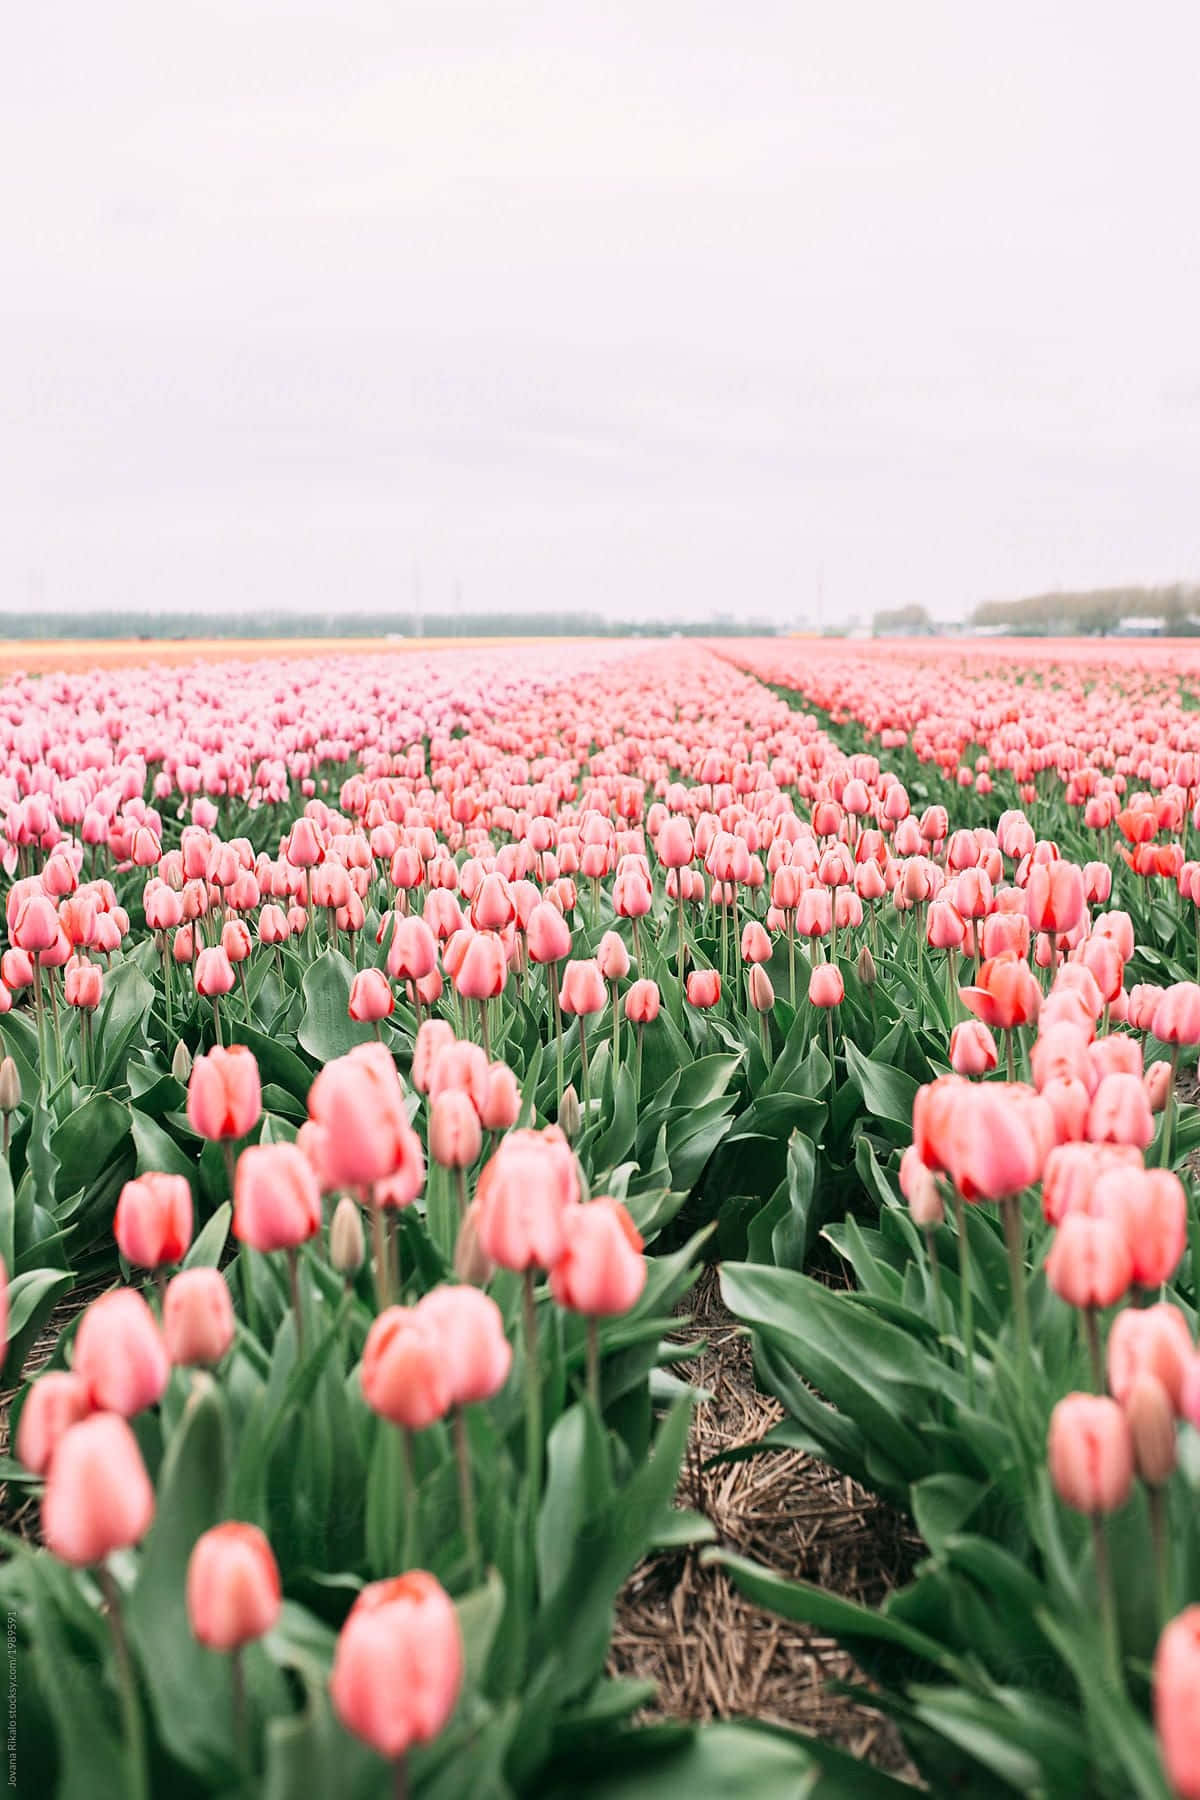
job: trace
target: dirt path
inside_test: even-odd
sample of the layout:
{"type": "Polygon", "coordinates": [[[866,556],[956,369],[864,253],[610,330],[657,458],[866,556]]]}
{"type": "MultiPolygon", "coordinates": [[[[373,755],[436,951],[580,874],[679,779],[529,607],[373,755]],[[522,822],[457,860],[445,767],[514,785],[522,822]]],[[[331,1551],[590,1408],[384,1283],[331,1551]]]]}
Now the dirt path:
{"type": "MultiPolygon", "coordinates": [[[[679,1334],[682,1341],[707,1340],[702,1355],[679,1365],[677,1373],[714,1395],[695,1409],[691,1448],[680,1486],[679,1502],[704,1513],[716,1527],[721,1543],[788,1575],[812,1581],[836,1593],[874,1604],[906,1577],[921,1546],[907,1521],[849,1480],[800,1452],[785,1451],[705,1469],[704,1464],[722,1450],[759,1439],[784,1413],[755,1386],[750,1345],[721,1299],[715,1270],[708,1269],[691,1297],[692,1320],[679,1334]]],[[[913,1775],[895,1726],[856,1698],[836,1692],[833,1683],[865,1679],[834,1639],[763,1612],[739,1594],[721,1569],[703,1566],[696,1553],[661,1555],[640,1565],[621,1596],[609,1666],[611,1674],[655,1680],[659,1694],[645,1717],[703,1720],[751,1716],[776,1721],[824,1738],[894,1774],[913,1775]]]]}

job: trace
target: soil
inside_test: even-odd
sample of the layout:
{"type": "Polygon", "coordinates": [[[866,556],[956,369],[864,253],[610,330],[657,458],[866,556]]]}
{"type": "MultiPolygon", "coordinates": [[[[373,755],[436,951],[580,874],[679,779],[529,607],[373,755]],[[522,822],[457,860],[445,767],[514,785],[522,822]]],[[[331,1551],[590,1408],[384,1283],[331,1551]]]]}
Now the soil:
{"type": "MultiPolygon", "coordinates": [[[[722,1451],[756,1441],[784,1415],[781,1407],[756,1387],[749,1340],[722,1302],[716,1270],[708,1268],[690,1297],[688,1322],[676,1334],[681,1342],[705,1342],[702,1354],[677,1366],[677,1374],[713,1394],[694,1408],[691,1446],[678,1493],[679,1504],[703,1512],[716,1528],[720,1543],[786,1576],[802,1579],[874,1606],[909,1576],[921,1545],[908,1520],[845,1477],[798,1450],[773,1452],[739,1462],[705,1466],[722,1451]]],[[[825,1739],[895,1775],[916,1779],[894,1724],[838,1684],[866,1685],[866,1679],[833,1637],[762,1611],[738,1592],[723,1569],[704,1565],[696,1551],[651,1557],[637,1568],[619,1600],[609,1673],[656,1682],[657,1697],[642,1715],[645,1719],[703,1720],[752,1717],[774,1721],[825,1739]]]]}

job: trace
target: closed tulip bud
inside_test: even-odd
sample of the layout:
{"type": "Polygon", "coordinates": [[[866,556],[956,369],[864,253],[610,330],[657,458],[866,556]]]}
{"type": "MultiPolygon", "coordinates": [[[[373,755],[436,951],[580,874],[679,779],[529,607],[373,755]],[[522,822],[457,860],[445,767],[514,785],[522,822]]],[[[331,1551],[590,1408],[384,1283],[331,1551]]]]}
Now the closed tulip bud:
{"type": "Polygon", "coordinates": [[[1129,1423],[1119,1404],[1107,1397],[1074,1392],[1058,1402],[1051,1415],[1047,1448],[1050,1476],[1060,1500],[1075,1510],[1093,1517],[1118,1510],[1130,1496],[1134,1471],[1133,1444],[1129,1423]]]}
{"type": "Polygon", "coordinates": [[[1142,1082],[1135,1074],[1115,1073],[1106,1076],[1100,1083],[1092,1100],[1088,1122],[1088,1136],[1094,1142],[1124,1143],[1145,1151],[1154,1134],[1153,1118],[1142,1082]]]}
{"type": "Polygon", "coordinates": [[[996,1044],[989,1029],[978,1018],[959,1022],[952,1030],[949,1049],[951,1065],[955,1072],[966,1077],[982,1076],[997,1066],[998,1056],[996,1044]]]}
{"type": "Polygon", "coordinates": [[[1175,1045],[1194,1045],[1200,1043],[1200,984],[1192,982],[1179,982],[1163,990],[1153,1013],[1153,1034],[1163,1042],[1175,1045]]]}
{"type": "Polygon", "coordinates": [[[57,1445],[68,1430],[91,1413],[91,1404],[86,1383],[78,1373],[59,1370],[41,1375],[29,1388],[21,1413],[15,1445],[18,1460],[33,1473],[45,1476],[57,1445]]]}
{"type": "Polygon", "coordinates": [[[7,1115],[17,1110],[22,1102],[22,1086],[17,1066],[12,1056],[5,1056],[0,1063],[0,1113],[7,1115]]]}
{"type": "Polygon", "coordinates": [[[192,1197],[189,1182],[184,1176],[152,1172],[125,1183],[120,1194],[114,1218],[114,1235],[121,1253],[128,1262],[153,1269],[180,1261],[188,1249],[192,1233],[192,1197]]]}
{"type": "Polygon", "coordinates": [[[631,966],[628,952],[619,934],[614,931],[606,931],[601,939],[596,952],[596,963],[604,980],[610,983],[615,983],[627,978],[631,966]]]}
{"type": "Polygon", "coordinates": [[[562,1251],[564,1210],[579,1202],[580,1188],[578,1169],[566,1135],[560,1127],[550,1126],[540,1131],[518,1130],[508,1133],[482,1170],[477,1187],[479,1243],[485,1255],[495,1264],[520,1272],[533,1267],[550,1268],[562,1251]]]}
{"type": "Polygon", "coordinates": [[[559,1105],[557,1122],[567,1138],[572,1141],[577,1137],[582,1125],[582,1113],[579,1097],[573,1084],[569,1082],[562,1095],[559,1105]]]}
{"type": "Polygon", "coordinates": [[[428,1146],[431,1157],[443,1168],[464,1169],[470,1167],[478,1157],[482,1146],[482,1131],[479,1115],[469,1095],[460,1089],[447,1089],[432,1100],[428,1132],[428,1146]]]}
{"type": "Polygon", "coordinates": [[[189,1122],[198,1135],[211,1140],[236,1139],[245,1136],[259,1119],[262,1110],[260,1074],[255,1056],[248,1048],[239,1045],[226,1049],[218,1046],[195,1059],[189,1076],[187,1111],[189,1122]]]}
{"type": "Polygon", "coordinates": [[[1143,1083],[1151,1112],[1156,1114],[1162,1112],[1165,1108],[1171,1087],[1171,1072],[1169,1063],[1160,1060],[1151,1065],[1143,1077],[1143,1083]]]}
{"type": "Polygon", "coordinates": [[[330,1261],[334,1269],[346,1279],[351,1280],[358,1273],[365,1259],[365,1242],[362,1216],[358,1205],[345,1194],[335,1208],[330,1225],[329,1242],[330,1261]]]}
{"type": "Polygon", "coordinates": [[[234,1341],[236,1326],[231,1297],[224,1275],[216,1268],[194,1268],[181,1271],[167,1285],[163,1301],[163,1336],[171,1363],[176,1366],[214,1366],[223,1359],[234,1341]]]}
{"type": "Polygon", "coordinates": [[[1176,1464],[1176,1436],[1175,1417],[1170,1398],[1161,1382],[1152,1373],[1144,1372],[1135,1376],[1125,1397],[1124,1408],[1131,1434],[1135,1469],[1140,1478],[1150,1487],[1161,1487],[1169,1480],[1176,1464]]]}
{"type": "Polygon", "coordinates": [[[1108,1386],[1114,1398],[1124,1405],[1138,1374],[1150,1374],[1163,1386],[1175,1411],[1185,1410],[1183,1403],[1185,1382],[1194,1357],[1191,1336],[1186,1319],[1180,1310],[1170,1303],[1159,1303],[1146,1308],[1129,1307],[1122,1310],[1112,1322],[1106,1350],[1108,1386]]]}
{"type": "Polygon", "coordinates": [[[475,931],[469,934],[458,967],[452,971],[455,988],[464,999],[481,1001],[497,997],[506,985],[508,968],[504,942],[495,932],[475,931]]]}
{"type": "Polygon", "coordinates": [[[751,963],[747,978],[747,995],[750,1007],[759,1014],[766,1014],[772,1011],[775,1003],[775,993],[770,977],[762,963],[751,963]]]}
{"type": "Polygon", "coordinates": [[[348,1007],[349,1018],[357,1022],[375,1023],[392,1014],[395,1004],[395,999],[384,972],[377,968],[367,968],[357,972],[351,984],[348,1007]]]}
{"type": "Polygon", "coordinates": [[[316,1175],[301,1149],[292,1142],[249,1147],[240,1154],[235,1170],[233,1231],[238,1240],[261,1252],[296,1248],[318,1232],[322,1222],[320,1194],[316,1175]]]}
{"type": "Polygon", "coordinates": [[[479,1240],[479,1204],[477,1200],[470,1203],[460,1224],[455,1245],[453,1264],[458,1281],[480,1287],[485,1287],[494,1272],[494,1265],[484,1251],[479,1240]]]}
{"type": "Polygon", "coordinates": [[[1153,1664],[1153,1696],[1155,1725],[1163,1764],[1172,1794],[1179,1800],[1200,1800],[1200,1606],[1190,1606],[1170,1622],[1160,1636],[1153,1664]]]}
{"type": "Polygon", "coordinates": [[[360,1591],[337,1640],[330,1683],[333,1706],[343,1726],[387,1759],[397,1760],[415,1743],[427,1743],[441,1731],[454,1711],[463,1677],[462,1637],[455,1608],[434,1576],[415,1569],[391,1580],[373,1583],[360,1591]]]}
{"type": "Polygon", "coordinates": [[[530,961],[541,965],[556,963],[569,957],[572,941],[570,929],[561,911],[548,901],[542,901],[532,909],[527,921],[525,931],[530,961]]]}
{"type": "Polygon", "coordinates": [[[719,1003],[721,995],[721,982],[719,972],[711,969],[696,969],[687,974],[685,985],[685,993],[688,1004],[697,1009],[704,1010],[714,1007],[719,1003]]]}
{"type": "Polygon", "coordinates": [[[505,1385],[512,1363],[512,1348],[505,1335],[503,1317],[496,1302],[473,1285],[445,1285],[434,1288],[419,1301],[416,1311],[438,1336],[453,1406],[463,1406],[491,1398],[505,1385]]]}
{"type": "Polygon", "coordinates": [[[1045,1264],[1047,1284],[1066,1302],[1077,1307],[1103,1308],[1114,1304],[1128,1291],[1133,1276],[1133,1260],[1126,1234],[1121,1225],[1109,1218],[1094,1218],[1082,1212],[1071,1212],[1066,1215],[1058,1229],[1045,1264]]]}
{"type": "Polygon", "coordinates": [[[844,983],[840,971],[835,964],[819,963],[811,971],[808,993],[809,1002],[816,1008],[831,1009],[840,1005],[844,999],[844,983]]]}
{"type": "Polygon", "coordinates": [[[584,1017],[597,1013],[604,1009],[607,1000],[604,978],[596,961],[592,959],[572,959],[567,962],[563,972],[560,994],[561,1009],[567,1015],[584,1017]]]}
{"type": "Polygon", "coordinates": [[[309,1118],[326,1128],[324,1166],[327,1185],[365,1188],[413,1163],[412,1132],[396,1067],[385,1046],[373,1043],[359,1046],[352,1052],[328,1062],[315,1079],[308,1095],[309,1118]]]}
{"type": "Polygon", "coordinates": [[[64,993],[68,1004],[82,1010],[95,1011],[100,1005],[103,989],[103,974],[99,965],[73,955],[64,967],[64,993]]]}
{"type": "Polygon", "coordinates": [[[193,1066],[193,1060],[186,1044],[181,1038],[177,1043],[172,1057],[171,1070],[174,1079],[182,1085],[188,1085],[193,1066]]]}
{"type": "Polygon", "coordinates": [[[215,999],[229,993],[235,985],[235,973],[224,946],[219,945],[201,950],[196,960],[194,972],[194,983],[197,994],[205,999],[215,999]]]}
{"type": "Polygon", "coordinates": [[[411,1074],[413,1087],[420,1093],[427,1093],[434,1065],[441,1052],[455,1042],[453,1029],[448,1022],[438,1019],[424,1020],[418,1030],[414,1048],[411,1074]]]}
{"type": "Polygon", "coordinates": [[[452,1402],[449,1375],[437,1333],[415,1308],[392,1306],[380,1313],[369,1330],[363,1352],[361,1378],[364,1398],[375,1413],[408,1430],[422,1430],[445,1416],[452,1402]]]}
{"type": "Polygon", "coordinates": [[[52,1456],[41,1507],[42,1532],[47,1547],[62,1561],[78,1568],[99,1564],[113,1552],[136,1545],[146,1533],[154,1517],[154,1492],[135,1438],[124,1418],[105,1410],[81,1421],[63,1434],[52,1456]]]}
{"type": "Polygon", "coordinates": [[[624,996],[624,1010],[626,1018],[636,1025],[644,1025],[653,1022],[658,1016],[661,1004],[660,992],[656,982],[648,978],[641,978],[633,983],[624,996]]]}
{"type": "Polygon", "coordinates": [[[158,1401],[165,1389],[171,1368],[158,1324],[142,1295],[127,1287],[101,1296],[84,1311],[74,1340],[73,1367],[86,1384],[92,1408],[131,1416],[158,1401]]]}
{"type": "Polygon", "coordinates": [[[189,1558],[186,1580],[186,1603],[190,1626],[197,1640],[211,1650],[229,1652],[265,1635],[277,1622],[282,1606],[281,1576],[268,1540],[257,1526],[230,1520],[203,1533],[196,1542],[189,1558]]]}
{"type": "Polygon", "coordinates": [[[868,944],[863,944],[858,954],[857,963],[857,972],[860,983],[868,989],[874,986],[877,980],[876,964],[868,944]]]}
{"type": "Polygon", "coordinates": [[[629,1311],[641,1295],[647,1276],[642,1239],[622,1202],[604,1197],[568,1210],[563,1214],[563,1249],[550,1270],[550,1288],[557,1304],[593,1317],[618,1315],[629,1311]]]}
{"type": "Polygon", "coordinates": [[[909,1145],[902,1155],[900,1169],[900,1190],[908,1201],[914,1223],[926,1230],[939,1226],[944,1221],[944,1205],[935,1174],[924,1162],[915,1145],[909,1145]]]}
{"type": "Polygon", "coordinates": [[[496,1062],[489,1065],[487,1091],[479,1121],[485,1129],[496,1132],[507,1130],[516,1123],[521,1107],[520,1089],[514,1072],[505,1063],[496,1062]]]}

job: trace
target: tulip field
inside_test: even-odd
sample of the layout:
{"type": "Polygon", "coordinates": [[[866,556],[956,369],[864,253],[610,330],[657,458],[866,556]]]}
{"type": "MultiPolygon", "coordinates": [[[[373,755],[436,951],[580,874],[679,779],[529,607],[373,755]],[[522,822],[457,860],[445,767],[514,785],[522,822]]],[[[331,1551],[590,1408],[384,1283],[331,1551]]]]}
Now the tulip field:
{"type": "Polygon", "coordinates": [[[0,1304],[4,1349],[0,1587],[8,1620],[9,1788],[72,1800],[182,1796],[454,1800],[972,1796],[1200,1797],[1200,1108],[1200,647],[1084,641],[758,639],[469,645],[165,658],[1,677],[0,1304]],[[648,1570],[663,1589],[716,1572],[757,1614],[839,1646],[846,1689],[899,1747],[885,1763],[781,1716],[670,1717],[612,1649],[622,1606],[648,1570]],[[915,1549],[875,1599],[804,1579],[731,1543],[701,1503],[695,1420],[721,1398],[695,1376],[702,1343],[684,1329],[698,1282],[753,1351],[753,1379],[775,1422],[709,1464],[817,1467],[896,1518],[915,1549]]]}

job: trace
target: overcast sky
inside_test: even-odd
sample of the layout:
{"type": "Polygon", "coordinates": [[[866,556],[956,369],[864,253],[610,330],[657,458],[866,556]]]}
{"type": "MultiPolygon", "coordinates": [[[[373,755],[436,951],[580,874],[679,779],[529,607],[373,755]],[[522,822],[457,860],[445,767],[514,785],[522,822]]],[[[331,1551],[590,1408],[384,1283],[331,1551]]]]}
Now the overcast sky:
{"type": "Polygon", "coordinates": [[[418,568],[426,605],[494,608],[572,606],[633,614],[757,613],[811,623],[822,578],[826,622],[913,600],[949,617],[980,598],[1074,585],[1200,576],[1200,243],[1196,105],[1200,12],[1193,4],[1028,3],[639,0],[637,4],[214,0],[84,5],[41,0],[9,12],[0,91],[0,607],[409,606],[418,568]]]}

